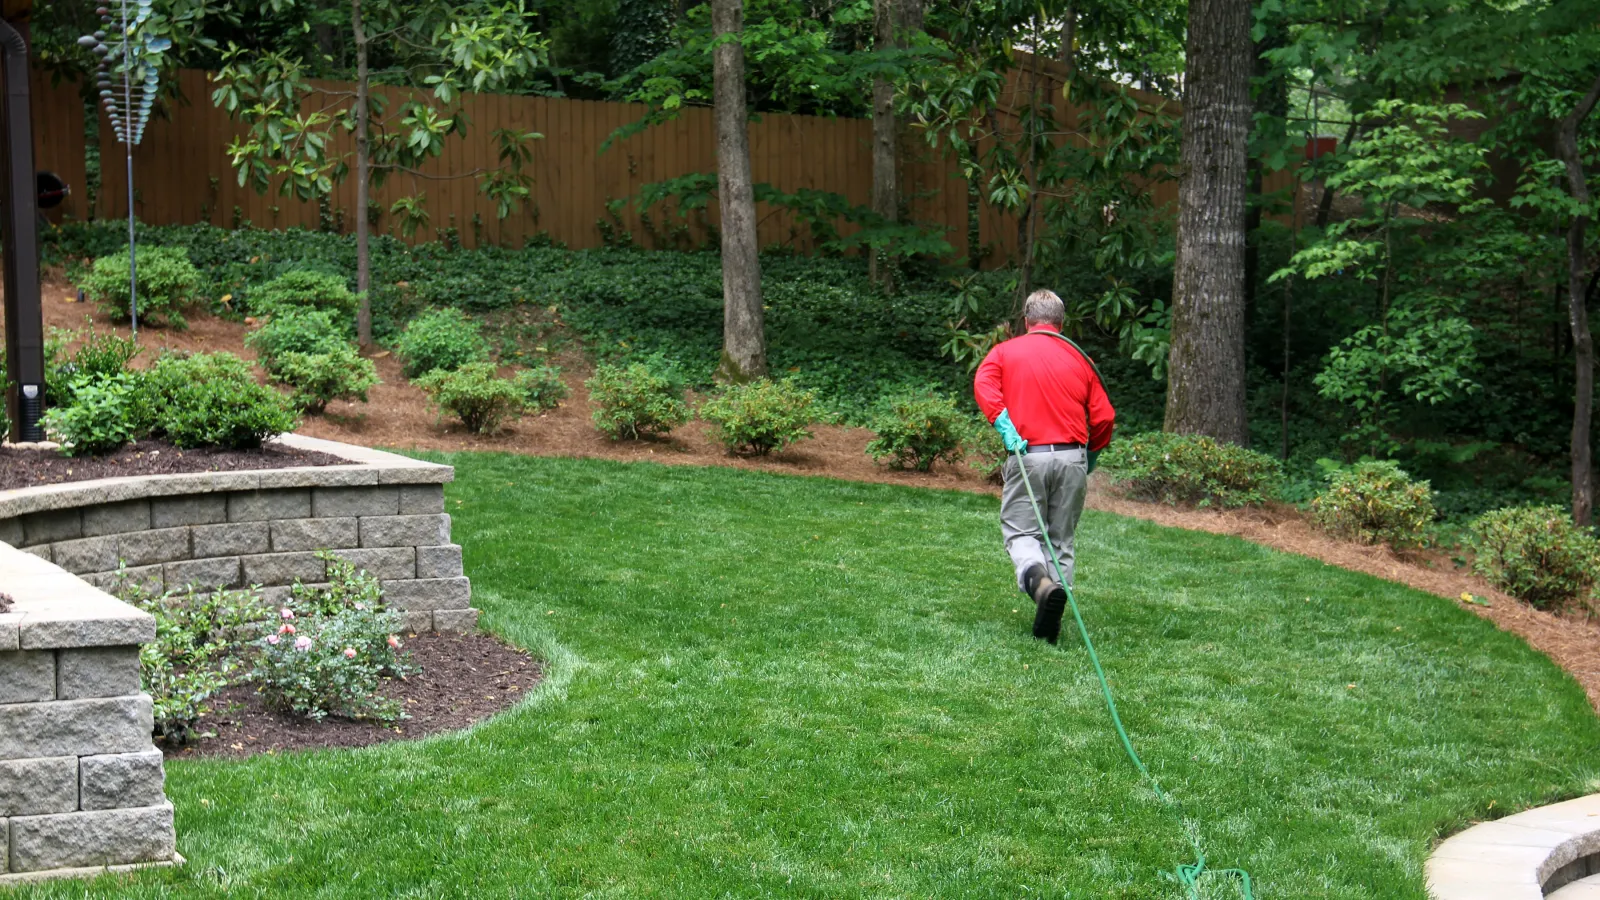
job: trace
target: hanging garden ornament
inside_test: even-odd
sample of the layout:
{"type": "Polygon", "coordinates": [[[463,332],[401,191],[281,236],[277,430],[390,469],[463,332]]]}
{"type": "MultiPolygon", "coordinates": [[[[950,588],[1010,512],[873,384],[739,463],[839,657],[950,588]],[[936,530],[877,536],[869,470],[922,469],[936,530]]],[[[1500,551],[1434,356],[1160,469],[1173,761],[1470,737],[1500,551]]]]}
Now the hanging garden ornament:
{"type": "Polygon", "coordinates": [[[126,150],[130,271],[130,315],[133,333],[136,338],[138,323],[136,242],[133,175],[133,148],[142,141],[158,91],[160,56],[173,47],[169,38],[148,33],[147,27],[154,15],[153,0],[117,0],[94,9],[104,27],[78,39],[77,43],[98,58],[95,83],[114,135],[126,150]]]}

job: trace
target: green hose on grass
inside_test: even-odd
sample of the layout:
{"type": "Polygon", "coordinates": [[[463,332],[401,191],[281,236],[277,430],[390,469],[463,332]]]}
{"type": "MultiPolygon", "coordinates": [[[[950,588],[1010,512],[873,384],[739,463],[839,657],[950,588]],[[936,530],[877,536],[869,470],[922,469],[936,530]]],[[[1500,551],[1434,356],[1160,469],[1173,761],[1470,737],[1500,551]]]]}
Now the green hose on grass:
{"type": "Polygon", "coordinates": [[[1061,572],[1055,550],[1048,536],[1048,527],[1031,485],[1023,459],[1023,451],[1013,451],[1028,496],[1040,528],[1040,534],[1057,581],[1065,591],[1077,628],[1099,681],[1112,722],[1128,757],[1148,782],[1155,794],[1181,821],[1196,858],[1196,862],[1178,865],[1171,873],[1164,873],[1184,887],[1190,900],[1202,900],[1199,883],[1206,874],[1237,879],[1244,900],[1254,900],[1251,878],[1247,872],[1240,868],[1208,870],[1204,851],[1194,824],[1184,817],[1177,801],[1166,793],[1138,755],[1122,722],[1106,675],[1090,637],[1071,588],[1061,572]]]}

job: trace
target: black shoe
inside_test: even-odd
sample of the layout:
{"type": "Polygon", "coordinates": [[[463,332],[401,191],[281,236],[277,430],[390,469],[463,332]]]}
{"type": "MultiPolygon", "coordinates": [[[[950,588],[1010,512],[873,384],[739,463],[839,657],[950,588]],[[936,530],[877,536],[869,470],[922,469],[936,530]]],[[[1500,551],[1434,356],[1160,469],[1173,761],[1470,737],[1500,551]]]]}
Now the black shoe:
{"type": "Polygon", "coordinates": [[[1047,578],[1041,580],[1033,593],[1037,607],[1032,633],[1034,637],[1042,639],[1053,645],[1057,643],[1067,598],[1065,589],[1053,580],[1047,578]]]}
{"type": "Polygon", "coordinates": [[[1038,605],[1039,600],[1038,587],[1047,577],[1047,570],[1044,564],[1033,564],[1023,574],[1023,592],[1029,596],[1038,605]]]}

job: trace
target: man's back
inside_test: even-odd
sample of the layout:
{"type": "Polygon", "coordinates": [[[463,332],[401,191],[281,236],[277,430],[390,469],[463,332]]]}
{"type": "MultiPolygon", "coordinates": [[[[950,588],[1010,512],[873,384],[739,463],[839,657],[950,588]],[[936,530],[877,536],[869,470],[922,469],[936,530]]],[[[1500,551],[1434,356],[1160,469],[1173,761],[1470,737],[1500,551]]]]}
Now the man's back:
{"type": "Polygon", "coordinates": [[[1002,409],[1009,409],[1012,424],[1029,444],[1084,444],[1097,452],[1110,441],[1116,414],[1093,367],[1078,350],[1046,326],[1036,326],[1029,333],[1004,342],[993,348],[980,366],[975,378],[974,394],[985,416],[992,422],[1002,409]]]}

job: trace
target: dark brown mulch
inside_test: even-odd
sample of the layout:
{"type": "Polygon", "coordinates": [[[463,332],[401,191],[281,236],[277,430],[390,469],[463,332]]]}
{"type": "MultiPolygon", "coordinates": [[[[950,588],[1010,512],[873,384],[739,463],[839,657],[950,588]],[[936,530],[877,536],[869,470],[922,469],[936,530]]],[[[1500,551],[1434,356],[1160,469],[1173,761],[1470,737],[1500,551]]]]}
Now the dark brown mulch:
{"type": "Polygon", "coordinates": [[[277,444],[269,444],[258,449],[240,450],[193,449],[180,450],[165,442],[145,440],[130,445],[112,454],[99,457],[67,457],[53,450],[0,447],[0,490],[114,477],[247,470],[348,464],[348,460],[325,453],[297,449],[277,444]]]}
{"type": "Polygon", "coordinates": [[[541,665],[527,653],[508,646],[488,634],[427,633],[406,639],[405,645],[421,672],[404,680],[390,680],[383,693],[402,701],[407,717],[391,728],[372,722],[329,717],[317,722],[267,709],[252,685],[238,685],[221,692],[212,702],[213,713],[200,720],[199,732],[215,734],[181,747],[164,747],[167,758],[227,757],[242,758],[258,754],[325,748],[350,748],[462,729],[515,704],[542,679],[541,665]]]}

